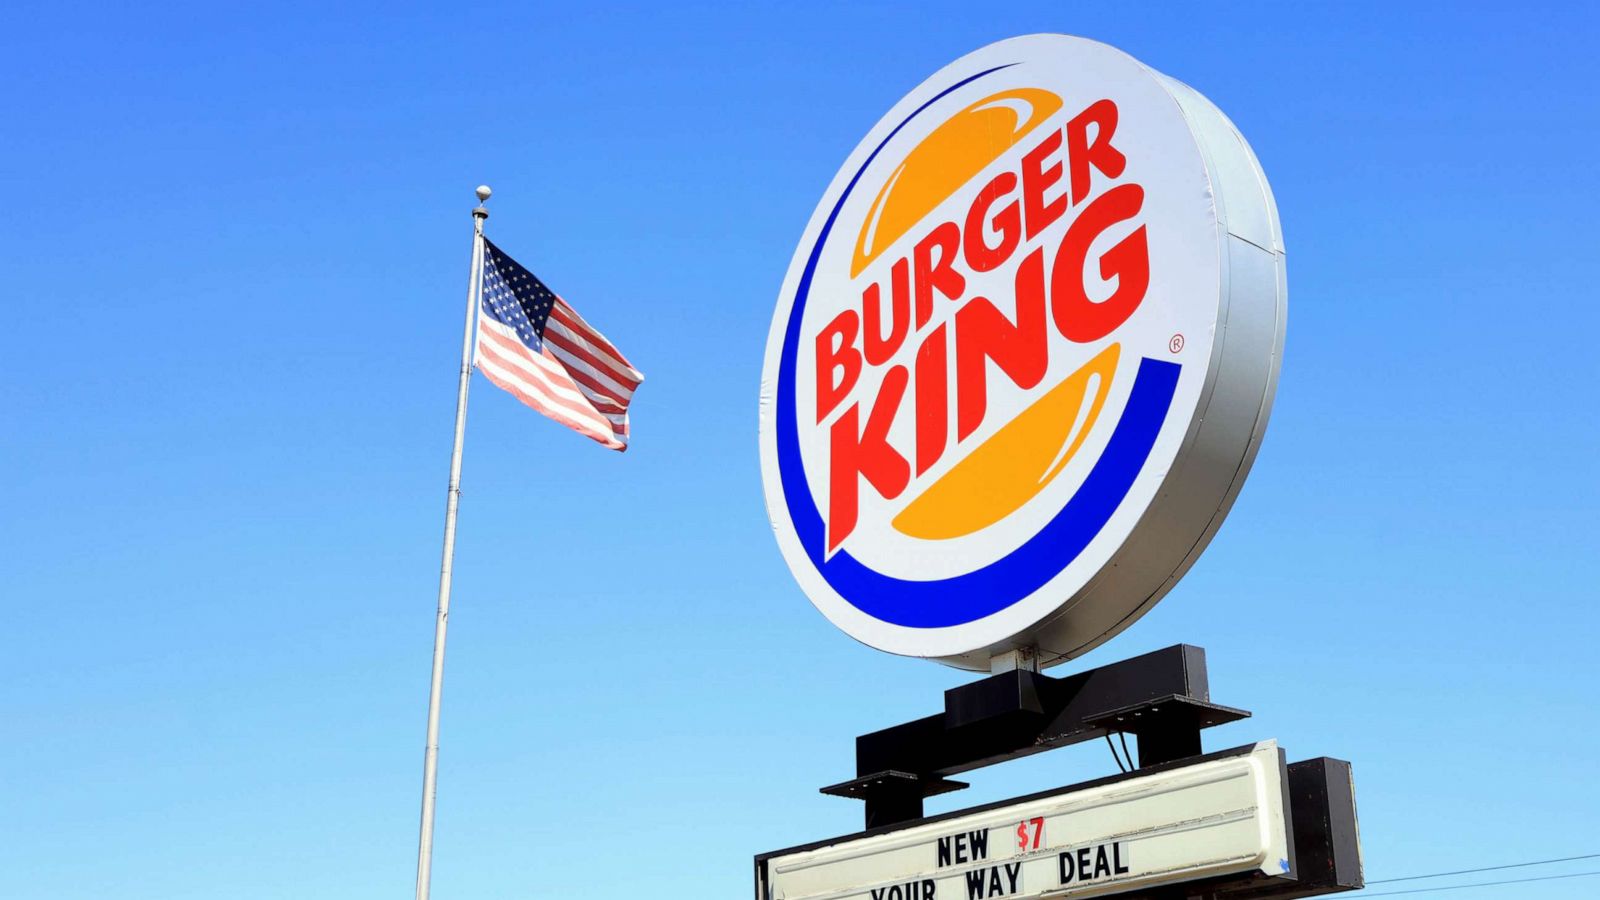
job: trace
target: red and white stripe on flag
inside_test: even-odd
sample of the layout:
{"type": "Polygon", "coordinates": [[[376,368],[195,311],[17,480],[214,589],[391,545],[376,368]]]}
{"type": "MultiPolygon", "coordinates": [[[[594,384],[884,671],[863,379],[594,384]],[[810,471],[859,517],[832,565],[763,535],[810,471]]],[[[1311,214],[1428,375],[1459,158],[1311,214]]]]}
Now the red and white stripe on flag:
{"type": "Polygon", "coordinates": [[[475,363],[481,372],[493,383],[546,416],[615,450],[626,450],[628,442],[628,406],[643,377],[619,351],[562,299],[557,298],[548,318],[539,351],[522,342],[513,329],[482,313],[478,317],[475,363]]]}

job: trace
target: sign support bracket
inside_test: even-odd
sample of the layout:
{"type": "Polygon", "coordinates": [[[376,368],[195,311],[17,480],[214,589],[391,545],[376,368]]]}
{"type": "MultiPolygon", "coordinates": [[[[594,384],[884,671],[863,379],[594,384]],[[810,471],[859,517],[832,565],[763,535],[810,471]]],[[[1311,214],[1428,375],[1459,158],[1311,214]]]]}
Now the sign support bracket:
{"type": "Polygon", "coordinates": [[[1201,754],[1200,730],[1249,717],[1248,711],[1210,703],[1204,649],[1188,645],[1176,646],[1057,679],[1020,666],[944,692],[944,712],[858,737],[856,743],[857,777],[822,789],[822,793],[865,800],[865,827],[869,829],[920,819],[925,798],[968,787],[951,775],[1119,732],[1136,736],[1139,769],[1201,754]]]}

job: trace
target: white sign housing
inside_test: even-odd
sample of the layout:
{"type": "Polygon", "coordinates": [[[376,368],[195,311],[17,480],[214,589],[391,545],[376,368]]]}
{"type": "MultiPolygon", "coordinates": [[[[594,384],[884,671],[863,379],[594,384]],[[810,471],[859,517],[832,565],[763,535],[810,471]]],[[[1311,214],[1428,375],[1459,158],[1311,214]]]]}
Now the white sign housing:
{"type": "Polygon", "coordinates": [[[781,551],[805,594],[838,628],[874,648],[981,671],[1007,650],[1032,649],[1043,666],[1082,655],[1125,629],[1166,594],[1205,548],[1235,501],[1264,435],[1276,386],[1286,317],[1285,254],[1276,207],[1264,173],[1242,135],[1217,107],[1191,88],[1104,44],[1070,35],[1034,34],[993,43],[945,66],[893,106],[844,162],[804,230],[778,298],[767,347],[760,396],[760,453],[767,506],[781,551]]]}
{"type": "Polygon", "coordinates": [[[1285,876],[1293,870],[1284,758],[1275,741],[1265,741],[1197,763],[938,818],[901,829],[765,856],[758,873],[758,900],[970,900],[1087,897],[1165,886],[1222,876],[1285,876]]]}

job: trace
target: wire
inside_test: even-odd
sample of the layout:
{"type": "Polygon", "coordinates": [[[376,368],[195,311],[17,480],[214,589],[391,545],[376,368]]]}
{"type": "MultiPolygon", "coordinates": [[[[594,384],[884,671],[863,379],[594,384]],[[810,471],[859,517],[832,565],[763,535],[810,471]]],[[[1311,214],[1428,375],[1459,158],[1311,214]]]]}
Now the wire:
{"type": "Polygon", "coordinates": [[[1115,744],[1111,741],[1111,734],[1108,732],[1105,736],[1106,743],[1111,752],[1120,772],[1125,773],[1128,771],[1117,751],[1115,744]]]}
{"type": "Polygon", "coordinates": [[[1600,875],[1600,870],[1567,874],[1517,879],[1471,883],[1459,885],[1412,889],[1374,894],[1362,894],[1363,897],[1379,897],[1466,889],[1472,888],[1557,880],[1600,875]]]}
{"type": "MultiPolygon", "coordinates": [[[[1368,886],[1438,878],[1553,864],[1600,858],[1600,852],[1564,857],[1392,878],[1367,881],[1368,886]]],[[[1363,894],[1364,897],[1377,897],[1467,889],[1471,888],[1559,880],[1600,875],[1600,870],[1566,874],[1463,884],[1459,885],[1391,891],[1374,894],[1363,894]]],[[[1121,756],[1112,740],[1110,731],[1103,735],[1120,772],[1127,773],[1133,768],[1132,756],[1126,741],[1126,733],[1118,731],[1117,735],[1122,747],[1121,756]]]]}
{"type": "Polygon", "coordinates": [[[1120,772],[1124,773],[1128,772],[1128,768],[1123,762],[1117,752],[1116,745],[1112,742],[1110,732],[1105,733],[1105,739],[1108,746],[1118,767],[1120,772]]]}
{"type": "MultiPolygon", "coordinates": [[[[1367,886],[1455,876],[1600,858],[1600,852],[1564,857],[1393,878],[1368,881],[1367,886]]],[[[1374,894],[1363,894],[1364,897],[1380,897],[1528,883],[1596,876],[1600,874],[1600,870],[1566,874],[1463,884],[1458,885],[1390,891],[1374,894]]],[[[1132,756],[1126,741],[1126,733],[1118,731],[1117,735],[1122,748],[1120,756],[1109,731],[1103,736],[1120,771],[1127,774],[1133,766],[1132,756]]]]}
{"type": "Polygon", "coordinates": [[[1436,878],[1450,876],[1550,864],[1589,859],[1600,858],[1600,853],[1592,853],[1582,855],[1560,858],[1493,866],[1429,874],[1408,876],[1366,882],[1371,885],[1436,878]]]}

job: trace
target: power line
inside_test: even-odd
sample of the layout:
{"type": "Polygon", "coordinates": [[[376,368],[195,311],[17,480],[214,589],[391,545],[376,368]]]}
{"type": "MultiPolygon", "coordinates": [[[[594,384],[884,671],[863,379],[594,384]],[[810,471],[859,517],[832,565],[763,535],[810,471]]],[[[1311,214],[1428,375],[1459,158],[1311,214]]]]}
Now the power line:
{"type": "Polygon", "coordinates": [[[1454,890],[1555,880],[1567,879],[1600,875],[1600,870],[1584,872],[1518,879],[1471,883],[1459,885],[1412,889],[1374,894],[1361,894],[1365,898],[1371,898],[1400,895],[1454,890]]]}
{"type": "Polygon", "coordinates": [[[1376,880],[1367,882],[1369,885],[1373,885],[1451,876],[1558,863],[1589,859],[1600,858],[1600,853],[1589,854],[1551,859],[1453,871],[1376,880]]]}

